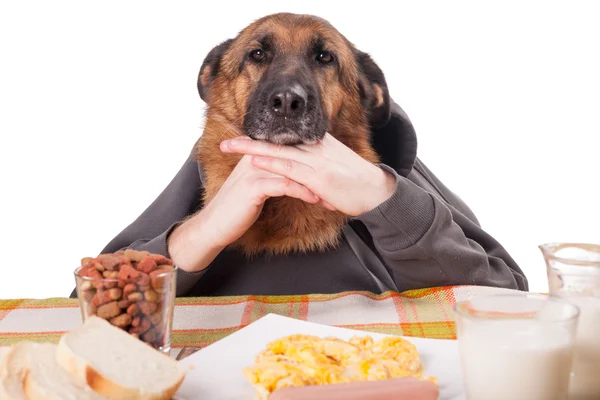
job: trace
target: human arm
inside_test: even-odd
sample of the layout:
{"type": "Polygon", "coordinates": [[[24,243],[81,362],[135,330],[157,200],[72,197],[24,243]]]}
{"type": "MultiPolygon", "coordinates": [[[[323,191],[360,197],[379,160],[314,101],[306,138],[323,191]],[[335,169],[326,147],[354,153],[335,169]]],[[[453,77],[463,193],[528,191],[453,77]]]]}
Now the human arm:
{"type": "Polygon", "coordinates": [[[324,203],[346,214],[365,225],[372,239],[373,247],[392,276],[398,288],[407,289],[435,286],[467,284],[505,287],[526,290],[527,282],[522,272],[503,247],[480,227],[472,212],[451,192],[436,179],[427,179],[425,169],[418,160],[408,177],[401,176],[394,170],[384,165],[377,167],[363,159],[328,134],[320,144],[294,147],[273,145],[265,142],[247,141],[227,141],[221,145],[222,151],[253,155],[253,163],[258,167],[287,177],[307,187],[320,197],[324,203]],[[387,177],[373,173],[374,168],[387,177]]]}

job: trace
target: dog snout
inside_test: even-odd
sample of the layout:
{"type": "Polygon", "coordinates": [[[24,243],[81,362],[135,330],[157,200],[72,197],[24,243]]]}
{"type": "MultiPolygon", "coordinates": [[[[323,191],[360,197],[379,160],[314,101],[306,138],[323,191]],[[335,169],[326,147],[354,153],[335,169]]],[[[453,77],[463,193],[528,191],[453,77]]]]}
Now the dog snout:
{"type": "Polygon", "coordinates": [[[308,99],[307,92],[301,85],[296,83],[296,84],[280,86],[272,92],[269,98],[269,106],[270,110],[275,116],[289,118],[297,118],[302,116],[307,107],[308,99]]]}

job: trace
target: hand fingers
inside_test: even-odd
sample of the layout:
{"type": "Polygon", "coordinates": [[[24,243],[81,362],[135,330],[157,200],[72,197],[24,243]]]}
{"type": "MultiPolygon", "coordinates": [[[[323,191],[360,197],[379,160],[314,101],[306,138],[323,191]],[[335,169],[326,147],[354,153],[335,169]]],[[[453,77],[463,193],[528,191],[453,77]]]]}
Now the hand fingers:
{"type": "Polygon", "coordinates": [[[337,211],[337,210],[334,206],[322,199],[321,198],[320,203],[321,205],[327,209],[331,211],[337,211]]]}
{"type": "Polygon", "coordinates": [[[299,149],[310,153],[317,154],[322,153],[324,149],[333,147],[336,143],[341,143],[335,139],[332,135],[326,132],[324,136],[318,143],[312,144],[302,144],[295,146],[299,149]]]}
{"type": "Polygon", "coordinates": [[[294,181],[308,187],[314,191],[316,172],[314,169],[302,163],[293,160],[287,159],[269,157],[259,156],[253,156],[252,160],[252,164],[258,168],[289,178],[294,181]]]}
{"type": "Polygon", "coordinates": [[[257,200],[261,204],[270,197],[280,197],[284,196],[296,198],[312,204],[318,203],[320,199],[308,189],[298,183],[286,178],[264,178],[255,181],[254,187],[256,191],[257,200]]]}
{"type": "Polygon", "coordinates": [[[252,156],[244,155],[238,163],[233,172],[238,179],[242,177],[252,176],[256,178],[260,178],[281,177],[281,175],[262,169],[258,168],[252,164],[252,156]]]}
{"type": "Polygon", "coordinates": [[[231,139],[223,141],[220,146],[221,151],[228,153],[237,153],[264,156],[268,156],[289,159],[307,164],[309,164],[313,156],[308,152],[292,146],[277,145],[263,141],[231,139]]]}

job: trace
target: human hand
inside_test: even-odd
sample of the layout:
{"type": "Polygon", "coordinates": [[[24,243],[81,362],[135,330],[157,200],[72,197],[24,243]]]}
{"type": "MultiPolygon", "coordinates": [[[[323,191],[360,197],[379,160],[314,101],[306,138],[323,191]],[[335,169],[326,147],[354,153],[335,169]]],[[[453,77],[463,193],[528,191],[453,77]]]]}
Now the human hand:
{"type": "Polygon", "coordinates": [[[201,211],[175,229],[171,234],[168,241],[169,253],[176,264],[185,271],[193,272],[205,269],[219,253],[228,245],[240,238],[254,223],[258,218],[263,208],[265,202],[268,198],[284,196],[296,198],[312,204],[317,204],[321,200],[306,187],[288,178],[258,168],[251,163],[252,156],[243,156],[215,196],[201,211]]]}
{"type": "Polygon", "coordinates": [[[361,157],[334,137],[327,133],[320,143],[312,145],[284,146],[261,141],[242,139],[227,140],[221,143],[221,151],[228,153],[238,153],[250,156],[252,165],[263,170],[285,177],[309,190],[320,198],[323,205],[332,210],[337,210],[351,216],[358,216],[375,208],[389,198],[395,190],[395,180],[392,175],[361,157]]]}

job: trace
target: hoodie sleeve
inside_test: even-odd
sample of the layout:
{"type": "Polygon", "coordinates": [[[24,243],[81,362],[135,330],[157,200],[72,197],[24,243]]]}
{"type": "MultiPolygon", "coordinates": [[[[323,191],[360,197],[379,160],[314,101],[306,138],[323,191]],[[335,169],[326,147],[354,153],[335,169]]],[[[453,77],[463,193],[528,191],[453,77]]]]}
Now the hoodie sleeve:
{"type": "MultiPolygon", "coordinates": [[[[195,160],[192,152],[171,182],[146,210],[134,221],[108,243],[101,253],[110,253],[129,248],[139,250],[145,250],[157,254],[161,254],[170,258],[167,247],[167,240],[170,233],[176,226],[199,209],[201,205],[202,187],[198,165],[195,160]]],[[[200,278],[206,270],[194,273],[178,270],[177,277],[177,296],[184,295],[200,278]]],[[[76,297],[75,290],[70,297],[76,297]]]]}
{"type": "Polygon", "coordinates": [[[396,188],[394,194],[378,207],[356,218],[365,225],[372,239],[372,244],[391,275],[399,291],[424,287],[471,284],[528,290],[527,281],[522,271],[504,248],[492,237],[481,228],[474,214],[458,197],[444,186],[418,159],[413,169],[406,177],[399,175],[394,169],[384,165],[379,166],[396,177],[396,188]],[[410,260],[410,268],[405,267],[410,260]]]}

